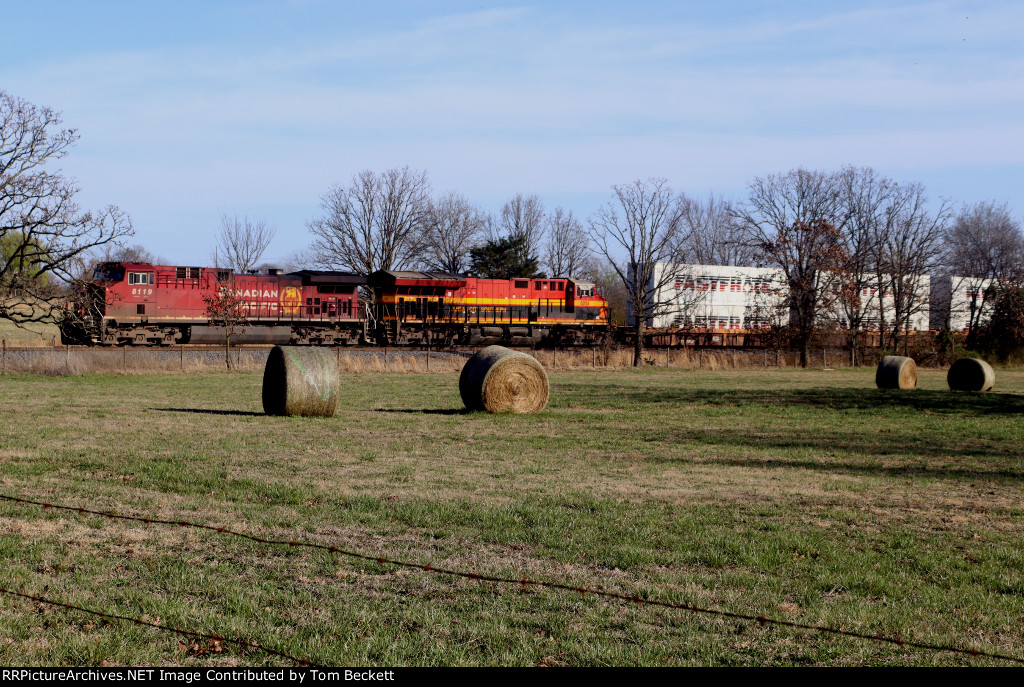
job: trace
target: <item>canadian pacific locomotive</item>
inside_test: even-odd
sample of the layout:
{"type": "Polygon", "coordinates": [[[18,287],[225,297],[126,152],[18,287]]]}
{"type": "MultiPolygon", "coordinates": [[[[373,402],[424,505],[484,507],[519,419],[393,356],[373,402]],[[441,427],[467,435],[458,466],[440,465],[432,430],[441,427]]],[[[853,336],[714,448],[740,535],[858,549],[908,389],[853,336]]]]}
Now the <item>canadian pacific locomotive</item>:
{"type": "Polygon", "coordinates": [[[332,271],[303,270],[286,274],[276,269],[267,274],[243,274],[220,268],[182,267],[120,262],[98,265],[91,283],[71,301],[61,327],[62,341],[69,344],[126,345],[223,344],[228,333],[235,344],[352,345],[437,345],[505,343],[511,345],[592,345],[602,342],[609,332],[608,302],[596,292],[593,283],[571,278],[486,279],[434,272],[379,271],[368,276],[332,271]],[[230,294],[235,305],[233,323],[217,316],[216,302],[230,294]]]}

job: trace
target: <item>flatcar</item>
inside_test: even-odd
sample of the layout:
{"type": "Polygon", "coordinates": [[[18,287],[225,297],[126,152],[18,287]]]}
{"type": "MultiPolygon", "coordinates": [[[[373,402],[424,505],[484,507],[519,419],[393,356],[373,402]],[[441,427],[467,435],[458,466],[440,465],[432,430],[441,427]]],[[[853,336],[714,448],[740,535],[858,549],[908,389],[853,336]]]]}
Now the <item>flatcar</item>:
{"type": "Polygon", "coordinates": [[[226,333],[224,324],[211,317],[210,302],[226,293],[238,298],[245,325],[230,338],[235,344],[352,345],[440,345],[506,343],[512,345],[568,345],[601,343],[609,333],[608,303],[590,282],[577,279],[485,279],[445,273],[378,271],[368,277],[344,272],[303,270],[287,274],[275,269],[266,274],[240,274],[227,269],[112,262],[98,265],[90,283],[71,301],[61,330],[64,343],[102,345],[223,344],[226,333]]]}

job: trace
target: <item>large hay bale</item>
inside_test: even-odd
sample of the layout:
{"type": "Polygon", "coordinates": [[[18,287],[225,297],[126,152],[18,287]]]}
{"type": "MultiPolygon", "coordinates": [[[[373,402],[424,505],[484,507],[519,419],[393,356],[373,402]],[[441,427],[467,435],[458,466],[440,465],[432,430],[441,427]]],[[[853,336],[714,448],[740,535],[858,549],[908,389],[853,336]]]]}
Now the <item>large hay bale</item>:
{"type": "Polygon", "coordinates": [[[485,410],[492,413],[537,413],[545,408],[549,397],[549,386],[546,372],[539,362],[531,356],[495,345],[480,350],[467,361],[462,370],[459,383],[460,394],[466,407],[471,410],[485,410]]]}
{"type": "Polygon", "coordinates": [[[994,372],[991,366],[983,360],[972,358],[959,358],[951,367],[947,375],[947,382],[951,390],[964,391],[990,391],[994,386],[994,372]]]}
{"type": "Polygon", "coordinates": [[[269,415],[288,415],[332,417],[336,410],[339,392],[339,375],[334,353],[328,349],[274,346],[268,357],[263,378],[262,398],[264,410],[269,415]]]}
{"type": "Polygon", "coordinates": [[[876,384],[878,388],[887,389],[915,389],[917,384],[917,370],[915,361],[911,357],[897,356],[884,356],[880,362],[876,371],[876,384]]]}

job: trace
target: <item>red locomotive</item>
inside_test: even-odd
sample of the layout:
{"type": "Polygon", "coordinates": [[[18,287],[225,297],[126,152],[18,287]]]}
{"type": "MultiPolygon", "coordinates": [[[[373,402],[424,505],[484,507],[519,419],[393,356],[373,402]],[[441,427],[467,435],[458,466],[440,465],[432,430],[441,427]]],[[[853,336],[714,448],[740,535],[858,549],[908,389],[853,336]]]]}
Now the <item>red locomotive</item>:
{"type": "Polygon", "coordinates": [[[116,345],[134,344],[219,343],[224,342],[224,329],[208,315],[208,300],[226,292],[236,297],[247,325],[231,340],[236,343],[350,344],[359,342],[363,326],[357,288],[365,284],[365,278],[340,272],[303,271],[285,275],[279,271],[267,275],[235,274],[231,269],[157,266],[144,263],[106,263],[97,267],[85,296],[76,299],[71,308],[73,315],[62,324],[62,340],[69,343],[116,345]]]}
{"type": "Polygon", "coordinates": [[[571,278],[486,279],[441,273],[379,271],[369,276],[368,285],[373,289],[374,307],[371,311],[375,320],[378,340],[390,343],[427,343],[440,337],[444,344],[464,343],[471,344],[510,343],[516,345],[571,345],[599,343],[607,333],[609,321],[608,302],[596,293],[593,283],[571,278]]]}
{"type": "Polygon", "coordinates": [[[244,325],[230,339],[236,344],[377,345],[510,343],[519,345],[599,343],[608,333],[608,302],[596,293],[592,283],[570,278],[494,280],[439,273],[380,271],[367,277],[343,272],[306,270],[284,274],[276,269],[267,274],[238,274],[222,268],[159,266],[143,263],[105,263],[96,268],[92,283],[71,304],[61,328],[64,343],[111,345],[167,345],[181,343],[224,343],[224,323],[210,316],[210,301],[229,293],[237,300],[244,325]],[[367,300],[360,301],[360,288],[366,289],[367,300]]]}

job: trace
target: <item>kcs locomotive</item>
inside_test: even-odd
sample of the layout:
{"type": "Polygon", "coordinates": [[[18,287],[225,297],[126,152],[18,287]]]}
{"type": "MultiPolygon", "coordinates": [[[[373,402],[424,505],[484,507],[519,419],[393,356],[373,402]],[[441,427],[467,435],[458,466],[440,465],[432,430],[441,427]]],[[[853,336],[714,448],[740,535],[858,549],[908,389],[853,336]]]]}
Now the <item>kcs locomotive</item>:
{"type": "Polygon", "coordinates": [[[438,272],[379,271],[367,276],[333,271],[303,270],[286,274],[277,269],[265,274],[243,274],[220,268],[163,266],[140,263],[109,262],[97,266],[92,281],[71,300],[61,327],[62,341],[68,344],[121,346],[224,343],[227,333],[234,344],[349,345],[451,345],[504,343],[510,345],[594,345],[603,342],[609,331],[608,302],[595,291],[594,283],[572,278],[486,279],[438,272]],[[230,294],[233,305],[231,322],[217,314],[216,302],[230,294]]]}

